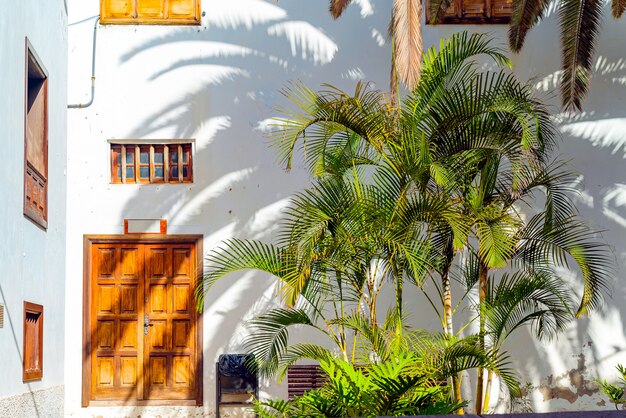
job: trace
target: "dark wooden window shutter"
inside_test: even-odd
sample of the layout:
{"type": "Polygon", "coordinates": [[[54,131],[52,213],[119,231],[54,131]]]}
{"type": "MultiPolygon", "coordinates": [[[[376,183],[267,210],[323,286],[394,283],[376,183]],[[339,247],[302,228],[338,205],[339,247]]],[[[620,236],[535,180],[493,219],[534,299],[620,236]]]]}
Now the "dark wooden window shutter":
{"type": "MultiPolygon", "coordinates": [[[[446,14],[442,23],[446,24],[505,24],[509,23],[513,8],[513,0],[453,0],[446,14]]],[[[430,7],[429,0],[425,0],[426,18],[427,23],[432,23],[428,12],[430,7]]]]}
{"type": "Polygon", "coordinates": [[[24,302],[24,314],[23,331],[24,335],[23,346],[23,382],[42,379],[43,375],[43,306],[28,302],[24,302]]]}
{"type": "Polygon", "coordinates": [[[24,147],[25,151],[24,166],[24,215],[43,228],[47,228],[48,214],[48,102],[47,94],[48,84],[47,72],[27,39],[26,42],[25,112],[24,135],[24,147]]]}

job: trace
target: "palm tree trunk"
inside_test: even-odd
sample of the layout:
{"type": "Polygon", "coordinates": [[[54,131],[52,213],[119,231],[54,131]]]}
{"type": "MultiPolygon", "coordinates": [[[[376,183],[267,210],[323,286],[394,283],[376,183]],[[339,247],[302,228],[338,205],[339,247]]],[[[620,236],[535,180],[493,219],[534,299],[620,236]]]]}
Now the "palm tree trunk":
{"type": "Polygon", "coordinates": [[[394,9],[392,6],[392,13],[391,22],[389,29],[389,33],[391,40],[391,57],[390,80],[390,104],[392,109],[395,109],[398,102],[398,90],[399,88],[397,71],[396,64],[396,50],[394,28],[393,22],[394,20],[394,9]]]}
{"type": "MultiPolygon", "coordinates": [[[[335,315],[340,318],[339,313],[342,318],[345,314],[343,292],[342,277],[341,272],[337,271],[335,272],[339,291],[340,311],[335,315]]],[[[342,323],[339,328],[339,336],[341,347],[342,354],[344,361],[348,362],[347,345],[347,340],[345,331],[345,327],[342,323]]]]}
{"type": "MultiPolygon", "coordinates": [[[[452,310],[451,291],[450,283],[449,272],[454,256],[452,244],[452,240],[450,240],[447,245],[446,250],[446,263],[441,273],[443,300],[444,332],[447,336],[453,336],[452,310]]],[[[459,403],[463,402],[460,383],[460,379],[458,374],[452,375],[453,395],[454,401],[459,403]]],[[[458,415],[464,415],[463,409],[459,409],[456,413],[458,415]]]]}
{"type": "MultiPolygon", "coordinates": [[[[486,298],[487,290],[488,268],[481,260],[479,268],[479,341],[480,347],[484,352],[485,348],[485,320],[483,312],[483,306],[486,298]]],[[[478,367],[478,375],[476,393],[476,406],[475,411],[477,414],[481,413],[483,406],[484,382],[484,367],[478,367]]]]}
{"type": "Polygon", "coordinates": [[[493,371],[489,369],[488,374],[487,383],[485,392],[484,401],[483,411],[484,413],[488,413],[490,399],[490,395],[493,377],[493,371]]]}
{"type": "MultiPolygon", "coordinates": [[[[453,389],[454,401],[459,403],[463,402],[463,399],[461,393],[461,382],[460,378],[458,374],[454,374],[452,378],[453,384],[453,389]]],[[[464,415],[464,411],[462,407],[456,411],[457,416],[458,415],[464,415]]]]}
{"type": "Polygon", "coordinates": [[[396,294],[397,314],[398,316],[396,320],[396,335],[399,336],[402,334],[402,328],[403,320],[402,322],[403,308],[403,283],[402,278],[400,274],[395,273],[396,277],[396,294]]]}

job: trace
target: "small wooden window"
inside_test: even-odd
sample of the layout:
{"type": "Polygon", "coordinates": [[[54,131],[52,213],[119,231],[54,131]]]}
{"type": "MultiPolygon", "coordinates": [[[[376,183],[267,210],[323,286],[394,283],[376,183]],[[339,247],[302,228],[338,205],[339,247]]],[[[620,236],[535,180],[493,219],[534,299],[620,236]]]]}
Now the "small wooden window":
{"type": "Polygon", "coordinates": [[[42,379],[43,375],[43,306],[28,302],[24,302],[24,319],[23,330],[24,334],[23,357],[23,381],[25,382],[42,379]]]}
{"type": "Polygon", "coordinates": [[[24,161],[24,206],[23,211],[24,215],[45,229],[47,225],[48,184],[47,180],[48,170],[48,149],[47,126],[48,122],[47,91],[48,78],[44,67],[26,38],[25,57],[26,55],[24,139],[25,156],[24,161]]]}
{"type": "Polygon", "coordinates": [[[201,9],[200,0],[101,0],[100,13],[100,21],[104,24],[136,24],[169,25],[201,25],[201,9]]]}
{"type": "MultiPolygon", "coordinates": [[[[443,22],[438,22],[445,24],[509,24],[513,9],[513,0],[453,0],[444,17],[443,22]]],[[[432,24],[429,14],[430,8],[430,0],[425,0],[426,19],[426,23],[432,24]]]]}
{"type": "Polygon", "coordinates": [[[189,183],[193,181],[192,170],[192,148],[190,143],[183,144],[153,144],[149,145],[139,144],[111,144],[111,175],[112,183],[144,183],[189,183]]]}

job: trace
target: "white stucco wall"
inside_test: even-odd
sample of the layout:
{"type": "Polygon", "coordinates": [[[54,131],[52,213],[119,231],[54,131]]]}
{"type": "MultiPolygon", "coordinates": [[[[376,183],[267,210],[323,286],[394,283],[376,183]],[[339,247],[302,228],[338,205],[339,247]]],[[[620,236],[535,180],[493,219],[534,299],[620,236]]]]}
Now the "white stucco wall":
{"type": "Polygon", "coordinates": [[[0,331],[0,415],[5,412],[2,400],[11,396],[11,411],[17,414],[21,411],[27,416],[48,411],[62,411],[62,387],[54,389],[56,397],[42,394],[41,390],[63,385],[64,337],[66,176],[67,70],[67,11],[63,0],[42,1],[0,2],[0,141],[3,161],[0,165],[0,275],[0,303],[5,305],[5,325],[0,331]],[[48,229],[45,231],[23,216],[25,49],[26,35],[48,72],[48,159],[48,229]],[[43,380],[22,384],[23,321],[23,301],[44,305],[44,335],[43,380]],[[56,403],[55,408],[47,408],[51,401],[56,403]],[[22,399],[14,396],[27,393],[22,399]]]}
{"type": "MultiPolygon", "coordinates": [[[[300,80],[315,88],[327,82],[350,91],[359,78],[374,82],[377,88],[387,89],[390,46],[384,42],[389,16],[388,0],[356,0],[339,22],[328,16],[326,1],[280,0],[204,0],[202,7],[206,14],[200,27],[128,26],[102,26],[98,29],[96,97],[91,108],[69,112],[69,184],[66,313],[66,412],[78,415],[96,412],[80,410],[82,318],[82,234],[120,234],[124,218],[167,218],[170,233],[204,233],[206,251],[226,237],[271,239],[282,208],[291,194],[307,184],[307,175],[298,167],[290,173],[281,172],[258,127],[262,121],[274,115],[273,106],[284,102],[279,92],[290,80],[300,80]],[[194,183],[181,185],[109,185],[109,138],[168,139],[191,138],[195,140],[194,183]]],[[[564,134],[561,152],[580,171],[587,190],[579,203],[582,215],[599,228],[606,229],[605,238],[614,246],[621,276],[626,259],[626,139],[623,128],[626,124],[624,76],[626,50],[624,21],[614,23],[608,15],[597,51],[598,69],[583,115],[561,121],[564,134]]],[[[626,294],[619,282],[603,311],[573,324],[556,342],[539,344],[523,332],[510,341],[515,364],[535,389],[528,396],[535,410],[603,409],[599,395],[589,395],[589,380],[597,376],[612,378],[614,363],[626,361],[626,336],[624,328],[626,294]]],[[[221,352],[237,352],[241,334],[240,321],[272,299],[271,281],[262,276],[247,274],[218,284],[209,296],[205,310],[204,349],[204,388],[205,412],[214,410],[214,362],[221,352]]],[[[69,0],[69,98],[72,103],[88,101],[93,19],[99,12],[97,0],[69,0]]],[[[531,33],[525,51],[514,59],[516,71],[522,79],[536,78],[538,92],[558,109],[553,79],[559,67],[558,30],[552,15],[531,33]]],[[[458,26],[425,27],[424,42],[426,47],[462,28],[458,26]]],[[[415,297],[421,327],[436,329],[435,317],[419,296],[415,297]]],[[[491,32],[504,43],[506,27],[484,26],[472,28],[491,32]]],[[[273,384],[265,387],[270,395],[284,393],[273,384]]],[[[120,411],[98,409],[97,413],[114,415],[120,411]]]]}

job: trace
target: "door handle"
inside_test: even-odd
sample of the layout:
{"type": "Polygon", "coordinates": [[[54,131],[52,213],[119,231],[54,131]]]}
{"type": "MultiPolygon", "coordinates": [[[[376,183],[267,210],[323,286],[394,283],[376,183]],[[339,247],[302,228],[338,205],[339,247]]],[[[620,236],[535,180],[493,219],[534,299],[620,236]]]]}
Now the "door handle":
{"type": "Polygon", "coordinates": [[[146,314],[144,314],[144,335],[147,335],[149,330],[149,326],[151,326],[149,316],[146,312],[146,314]]]}

